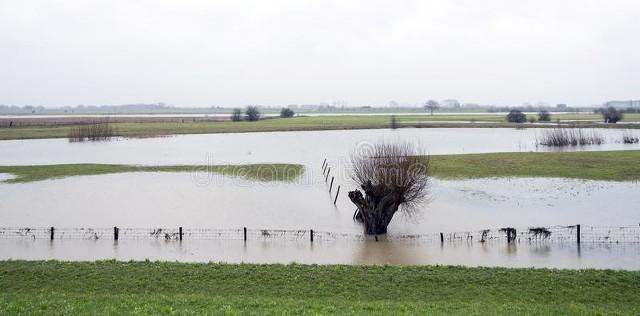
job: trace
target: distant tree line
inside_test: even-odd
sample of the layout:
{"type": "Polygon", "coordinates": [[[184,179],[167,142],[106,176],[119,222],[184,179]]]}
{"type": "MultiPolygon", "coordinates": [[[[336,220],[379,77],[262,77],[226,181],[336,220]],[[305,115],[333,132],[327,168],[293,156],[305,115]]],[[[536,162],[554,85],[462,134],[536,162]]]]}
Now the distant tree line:
{"type": "MultiPolygon", "coordinates": [[[[527,119],[527,115],[521,111],[516,109],[511,109],[506,117],[507,122],[514,123],[523,123],[528,121],[532,123],[536,122],[536,117],[532,116],[527,119]]],[[[551,113],[546,110],[542,110],[537,113],[537,121],[546,122],[551,121],[551,113]]]]}
{"type": "MultiPolygon", "coordinates": [[[[624,114],[622,110],[612,107],[608,107],[594,110],[594,114],[595,113],[601,114],[605,123],[612,123],[614,124],[622,120],[624,116],[624,114]]],[[[506,116],[507,122],[514,123],[522,123],[527,122],[527,115],[520,110],[516,109],[511,109],[506,116]]],[[[544,110],[538,111],[538,121],[547,122],[551,121],[551,112],[544,110]]],[[[535,117],[530,117],[528,121],[532,123],[536,121],[535,117]]]]}
{"type": "MultiPolygon", "coordinates": [[[[244,121],[242,120],[251,121],[256,121],[260,120],[261,116],[260,111],[257,106],[247,106],[243,114],[243,110],[239,108],[234,108],[231,115],[231,121],[244,121]]],[[[280,112],[280,118],[288,118],[292,117],[296,114],[292,109],[286,108],[282,108],[280,112]]]]}
{"type": "Polygon", "coordinates": [[[584,109],[583,108],[573,107],[569,107],[562,105],[554,106],[556,107],[545,105],[526,105],[522,106],[489,106],[487,112],[494,113],[502,112],[502,113],[506,112],[510,112],[512,110],[517,110],[523,112],[538,112],[543,111],[566,112],[578,112],[584,109]]]}

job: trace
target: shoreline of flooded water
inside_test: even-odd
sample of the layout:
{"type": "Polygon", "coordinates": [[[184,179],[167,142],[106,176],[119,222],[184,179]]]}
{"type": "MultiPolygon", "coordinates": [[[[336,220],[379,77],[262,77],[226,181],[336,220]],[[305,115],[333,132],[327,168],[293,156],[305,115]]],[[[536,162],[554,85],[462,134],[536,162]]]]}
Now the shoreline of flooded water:
{"type": "Polygon", "coordinates": [[[640,270],[640,244],[586,244],[537,242],[503,243],[479,243],[457,242],[433,243],[354,241],[329,242],[273,241],[173,241],[147,241],[65,240],[24,240],[14,241],[0,240],[0,248],[5,249],[0,254],[0,260],[43,260],[88,261],[115,259],[121,261],[136,260],[195,262],[260,263],[266,264],[277,263],[372,265],[390,264],[403,265],[459,265],[473,267],[498,267],[582,269],[586,268],[640,270]]]}
{"type": "Polygon", "coordinates": [[[574,146],[567,148],[537,146],[536,141],[541,132],[535,129],[491,128],[408,128],[404,129],[385,129],[273,132],[266,133],[190,134],[159,138],[129,139],[119,139],[114,141],[73,143],[65,139],[0,140],[0,165],[26,165],[92,163],[154,165],[199,165],[204,163],[221,164],[266,163],[293,163],[308,165],[319,165],[325,157],[335,161],[347,161],[351,153],[360,147],[383,140],[414,143],[425,154],[493,153],[497,152],[564,151],[640,150],[640,144],[623,144],[615,141],[622,136],[621,131],[608,129],[597,129],[609,141],[601,145],[574,146]]]}
{"type": "MultiPolygon", "coordinates": [[[[362,130],[187,135],[152,139],[129,139],[111,142],[71,143],[61,139],[0,141],[0,165],[23,165],[81,163],[99,163],[161,165],[200,165],[262,163],[294,163],[306,166],[303,176],[293,183],[261,182],[195,171],[184,173],[128,173],[82,176],[26,183],[0,183],[0,223],[5,227],[188,227],[314,230],[332,232],[361,233],[363,227],[352,219],[354,208],[346,193],[358,187],[350,179],[347,166],[349,153],[381,140],[413,142],[430,154],[549,151],[558,149],[535,147],[536,131],[509,129],[388,129],[383,130],[362,130]],[[332,169],[330,177],[323,173],[320,166],[325,158],[332,169]],[[333,191],[329,191],[331,176],[335,180],[333,191]],[[340,195],[336,196],[336,185],[341,187],[340,195]]],[[[112,259],[249,262],[262,263],[278,262],[368,264],[452,264],[494,266],[520,266],[639,269],[640,256],[635,245],[581,246],[579,251],[571,244],[515,245],[500,243],[447,246],[439,243],[371,242],[338,241],[329,243],[268,242],[206,241],[191,240],[180,243],[123,240],[115,244],[106,240],[91,241],[81,240],[0,240],[2,251],[0,258],[80,260],[112,259]]],[[[432,179],[430,187],[431,202],[420,205],[418,216],[395,215],[389,226],[390,234],[421,234],[505,227],[546,227],[558,225],[628,226],[640,223],[636,206],[640,204],[640,183],[544,178],[491,178],[485,179],[450,180],[432,179]]],[[[639,144],[627,145],[610,143],[602,146],[572,147],[569,151],[584,150],[640,149],[639,144]]],[[[606,137],[614,137],[617,132],[602,130],[606,137]]]]}

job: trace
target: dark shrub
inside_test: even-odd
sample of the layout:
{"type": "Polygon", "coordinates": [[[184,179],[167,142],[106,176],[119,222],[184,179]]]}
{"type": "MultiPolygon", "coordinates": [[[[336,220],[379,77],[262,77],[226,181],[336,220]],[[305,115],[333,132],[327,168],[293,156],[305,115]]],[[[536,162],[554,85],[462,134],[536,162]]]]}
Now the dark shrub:
{"type": "Polygon", "coordinates": [[[543,122],[547,122],[551,121],[551,115],[549,111],[543,110],[538,113],[538,120],[543,122]]]}
{"type": "Polygon", "coordinates": [[[280,117],[283,118],[289,118],[294,116],[295,114],[295,113],[292,109],[288,108],[282,108],[280,112],[280,117]]]}
{"type": "Polygon", "coordinates": [[[231,116],[231,120],[234,121],[241,121],[242,119],[242,110],[239,108],[234,108],[231,116]]]}
{"type": "Polygon", "coordinates": [[[603,117],[605,123],[616,123],[621,120],[622,120],[623,116],[623,112],[613,107],[607,107],[609,108],[604,108],[600,111],[603,117]]]}
{"type": "Polygon", "coordinates": [[[245,112],[246,116],[246,119],[249,121],[256,121],[260,119],[260,113],[257,107],[255,106],[248,106],[245,112]]]}
{"type": "Polygon", "coordinates": [[[527,121],[527,118],[525,114],[519,110],[511,110],[507,116],[506,117],[507,121],[513,123],[523,123],[527,121]]]}
{"type": "Polygon", "coordinates": [[[604,144],[605,140],[604,137],[595,130],[587,131],[580,128],[566,128],[558,127],[560,128],[547,129],[543,130],[541,139],[536,142],[538,145],[549,146],[554,146],[561,147],[566,146],[599,145],[604,144]]]}
{"type": "Polygon", "coordinates": [[[624,131],[623,134],[623,143],[626,144],[635,144],[640,142],[640,138],[639,137],[634,135],[631,131],[624,131]]]}

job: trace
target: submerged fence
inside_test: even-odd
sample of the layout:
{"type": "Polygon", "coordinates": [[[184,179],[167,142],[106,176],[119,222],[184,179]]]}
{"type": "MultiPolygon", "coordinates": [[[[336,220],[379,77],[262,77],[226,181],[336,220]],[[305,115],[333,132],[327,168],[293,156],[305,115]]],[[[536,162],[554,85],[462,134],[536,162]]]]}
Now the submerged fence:
{"type": "Polygon", "coordinates": [[[602,227],[579,225],[563,226],[516,228],[511,227],[463,232],[457,232],[418,234],[392,234],[373,236],[362,233],[342,233],[308,230],[254,229],[241,228],[237,229],[223,229],[189,228],[178,227],[172,228],[88,228],[28,227],[19,228],[13,227],[0,227],[0,239],[48,239],[53,240],[64,239],[105,240],[168,240],[283,240],[334,241],[338,240],[377,241],[397,241],[444,242],[546,242],[599,243],[640,243],[640,226],[602,227]]]}

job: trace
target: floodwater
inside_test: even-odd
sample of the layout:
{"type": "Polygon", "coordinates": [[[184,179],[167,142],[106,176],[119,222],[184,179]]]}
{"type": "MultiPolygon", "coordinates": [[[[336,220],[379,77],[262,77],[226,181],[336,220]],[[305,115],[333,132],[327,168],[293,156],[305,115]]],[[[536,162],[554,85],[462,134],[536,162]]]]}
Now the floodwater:
{"type": "MultiPolygon", "coordinates": [[[[78,177],[23,184],[0,184],[0,220],[5,226],[24,227],[26,222],[32,227],[157,227],[281,229],[297,229],[335,232],[360,233],[363,229],[351,219],[353,208],[345,195],[340,196],[334,208],[325,183],[311,180],[307,183],[260,183],[220,176],[205,186],[189,173],[133,173],[78,177]]],[[[226,262],[348,264],[449,264],[479,266],[640,269],[640,243],[584,243],[579,247],[573,242],[542,241],[533,243],[524,241],[510,245],[498,241],[484,244],[475,242],[393,241],[376,242],[341,239],[326,241],[276,240],[250,240],[245,243],[235,240],[186,240],[181,242],[158,240],[121,240],[116,243],[108,240],[0,240],[0,259],[36,259],[91,260],[115,258],[121,260],[175,260],[193,262],[222,261],[226,262]]],[[[631,183],[553,179],[487,179],[456,181],[433,180],[433,195],[430,203],[423,206],[418,216],[411,218],[396,215],[389,227],[389,235],[464,231],[504,227],[532,227],[577,224],[599,226],[631,225],[640,222],[636,206],[640,204],[640,183],[631,183]],[[611,208],[610,200],[622,201],[611,208]]]]}
{"type": "Polygon", "coordinates": [[[563,268],[578,269],[586,268],[640,270],[640,245],[600,244],[526,243],[493,243],[487,244],[459,242],[432,243],[428,244],[406,242],[374,242],[337,241],[331,242],[287,241],[191,240],[187,241],[141,240],[112,241],[108,240],[0,240],[0,260],[14,259],[35,260],[48,259],[86,261],[107,259],[128,260],[165,260],[187,262],[268,263],[343,264],[395,264],[410,265],[437,264],[477,266],[528,267],[563,268]]]}
{"type": "MultiPolygon", "coordinates": [[[[15,140],[0,141],[0,165],[18,165],[80,163],[113,163],[150,165],[224,163],[232,164],[251,163],[296,163],[311,166],[320,166],[324,158],[328,158],[331,163],[346,162],[353,151],[381,140],[394,140],[410,142],[417,145],[424,153],[435,154],[547,151],[559,149],[536,145],[536,138],[541,136],[541,129],[471,128],[404,128],[395,130],[387,129],[284,132],[181,135],[158,138],[132,139],[121,139],[109,142],[92,142],[72,143],[64,139],[15,140]]],[[[640,144],[621,144],[623,130],[599,129],[607,144],[566,148],[563,150],[640,150],[640,144]]]]}
{"type": "MultiPolygon", "coordinates": [[[[414,142],[430,154],[537,151],[552,150],[534,145],[539,129],[399,129],[186,135],[147,139],[122,139],[112,142],[70,143],[62,139],[0,141],[0,165],[20,165],[74,163],[119,163],[149,165],[192,164],[295,163],[305,165],[305,174],[293,183],[259,182],[215,175],[199,170],[188,173],[133,173],[76,177],[19,184],[0,183],[0,224],[5,227],[160,227],[294,229],[340,232],[361,232],[361,226],[351,220],[354,208],[345,194],[355,187],[348,177],[348,157],[352,151],[383,139],[414,142]],[[322,172],[321,164],[326,157],[335,180],[331,194],[322,172]],[[342,186],[336,205],[333,204],[337,186],[342,186]]],[[[383,242],[353,241],[316,242],[312,245],[298,241],[258,241],[192,240],[180,242],[149,240],[122,240],[115,244],[106,240],[0,240],[0,259],[47,259],[88,260],[112,258],[192,261],[337,263],[460,264],[474,266],[527,266],[581,268],[586,267],[640,269],[640,244],[584,244],[579,248],[574,244],[555,243],[483,244],[388,241],[383,242]]],[[[518,178],[514,179],[481,179],[454,181],[432,180],[430,202],[421,205],[419,214],[413,217],[395,216],[389,227],[389,234],[420,234],[506,227],[530,227],[577,224],[598,226],[639,225],[640,187],[639,183],[549,179],[518,178]]],[[[575,147],[569,150],[597,150],[640,149],[640,145],[626,145],[615,142],[623,131],[601,130],[608,141],[607,145],[575,147]]]]}
{"type": "MultiPolygon", "coordinates": [[[[51,227],[169,227],[178,226],[203,228],[309,229],[338,232],[360,232],[362,227],[351,220],[355,209],[345,193],[355,187],[352,183],[341,183],[341,192],[334,207],[335,187],[330,195],[321,173],[308,171],[300,180],[293,183],[264,183],[214,175],[205,182],[199,173],[136,173],[75,177],[21,184],[0,184],[0,221],[4,227],[51,227]]],[[[431,184],[432,195],[429,202],[422,205],[418,214],[413,217],[395,216],[389,227],[390,233],[422,233],[478,230],[488,228],[544,226],[578,224],[597,226],[634,225],[640,223],[640,212],[636,209],[640,202],[640,183],[572,180],[564,179],[518,178],[514,179],[484,179],[455,181],[433,180],[431,184]],[[610,201],[619,201],[612,205],[610,201]]]]}

